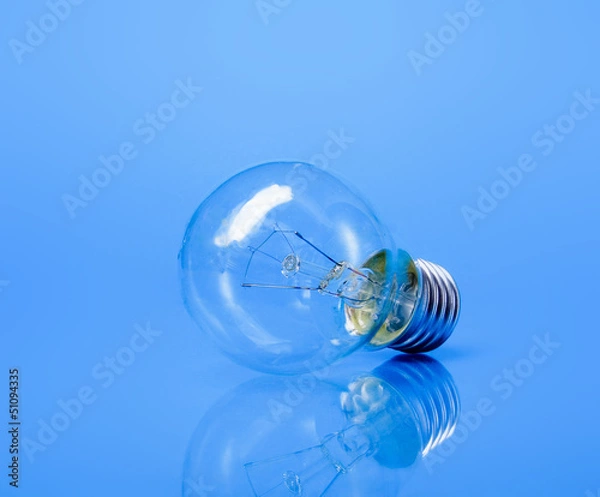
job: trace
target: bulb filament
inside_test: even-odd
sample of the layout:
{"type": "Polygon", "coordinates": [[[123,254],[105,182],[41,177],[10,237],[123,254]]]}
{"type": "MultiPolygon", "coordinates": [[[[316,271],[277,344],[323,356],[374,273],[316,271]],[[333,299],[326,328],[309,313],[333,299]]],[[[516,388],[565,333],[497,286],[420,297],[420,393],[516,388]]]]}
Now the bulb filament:
{"type": "Polygon", "coordinates": [[[249,246],[248,249],[251,253],[246,269],[242,286],[248,288],[260,288],[286,290],[298,290],[316,292],[344,299],[353,305],[360,305],[376,299],[382,288],[382,284],[374,278],[372,271],[363,269],[359,270],[346,261],[338,261],[294,230],[284,230],[276,226],[264,241],[256,247],[249,246]],[[274,263],[266,271],[262,265],[253,271],[255,265],[259,265],[256,260],[259,255],[274,263]],[[261,279],[266,276],[276,281],[268,283],[259,283],[251,281],[250,275],[259,272],[261,279]],[[336,281],[342,282],[336,289],[333,285],[336,281]]]}

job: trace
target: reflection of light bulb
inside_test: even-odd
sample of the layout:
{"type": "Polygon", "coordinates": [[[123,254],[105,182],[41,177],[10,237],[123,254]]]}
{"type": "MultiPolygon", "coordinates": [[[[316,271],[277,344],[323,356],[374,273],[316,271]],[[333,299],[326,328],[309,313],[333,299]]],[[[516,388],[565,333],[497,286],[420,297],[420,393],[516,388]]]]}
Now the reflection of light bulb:
{"type": "Polygon", "coordinates": [[[457,321],[460,304],[458,290],[452,278],[443,268],[422,260],[413,260],[405,251],[395,251],[393,242],[367,205],[347,187],[330,174],[311,165],[299,163],[270,163],[250,169],[230,179],[203,202],[190,221],[180,254],[183,295],[187,308],[196,321],[231,358],[250,367],[269,372],[291,373],[317,369],[365,345],[371,349],[390,347],[407,352],[424,352],[438,347],[449,337],[457,321]]]}
{"type": "Polygon", "coordinates": [[[342,430],[325,437],[319,445],[282,456],[245,464],[246,473],[255,497],[300,496],[324,496],[339,477],[353,470],[354,466],[366,457],[373,457],[383,465],[394,468],[410,467],[419,456],[424,457],[434,448],[452,435],[460,412],[460,404],[457,390],[447,371],[438,362],[426,357],[416,356],[407,360],[393,361],[374,371],[372,375],[363,376],[352,382],[340,396],[341,406],[350,424],[342,430]]]}
{"type": "Polygon", "coordinates": [[[397,497],[401,488],[433,449],[452,434],[461,412],[458,391],[448,371],[434,359],[420,355],[403,355],[388,361],[370,373],[349,380],[340,378],[332,371],[330,382],[315,380],[311,385],[301,385],[299,381],[274,377],[261,377],[240,386],[206,413],[189,445],[183,475],[183,497],[217,496],[222,497],[364,496],[397,497]],[[206,494],[196,490],[198,480],[215,490],[206,494]]]}

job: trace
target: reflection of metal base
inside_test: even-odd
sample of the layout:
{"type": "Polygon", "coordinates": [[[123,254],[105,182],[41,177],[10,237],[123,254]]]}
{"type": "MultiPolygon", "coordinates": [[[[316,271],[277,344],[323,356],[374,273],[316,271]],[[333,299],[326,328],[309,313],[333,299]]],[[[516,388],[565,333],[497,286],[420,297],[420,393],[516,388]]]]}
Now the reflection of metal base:
{"type": "Polygon", "coordinates": [[[412,353],[427,352],[440,346],[449,338],[458,320],[460,309],[460,295],[455,281],[445,269],[440,266],[417,258],[415,265],[418,275],[418,291],[416,305],[407,327],[389,347],[403,352],[412,353]]]}
{"type": "MultiPolygon", "coordinates": [[[[458,390],[450,374],[441,364],[430,357],[421,355],[412,355],[408,356],[398,356],[374,370],[372,374],[385,381],[404,402],[412,414],[403,422],[397,420],[398,426],[406,424],[409,418],[418,427],[419,439],[419,455],[425,457],[429,452],[449,438],[453,433],[460,416],[461,407],[458,390]]],[[[382,450],[374,456],[380,463],[390,467],[403,467],[392,462],[403,461],[408,455],[404,453],[407,446],[406,436],[404,434],[401,440],[388,440],[389,447],[393,448],[395,443],[396,448],[388,453],[382,450]]]]}

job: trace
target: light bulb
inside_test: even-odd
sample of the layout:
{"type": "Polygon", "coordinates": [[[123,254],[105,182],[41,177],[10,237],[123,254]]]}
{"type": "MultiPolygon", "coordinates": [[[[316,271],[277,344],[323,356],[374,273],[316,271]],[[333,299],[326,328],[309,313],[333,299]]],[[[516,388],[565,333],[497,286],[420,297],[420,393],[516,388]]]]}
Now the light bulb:
{"type": "Polygon", "coordinates": [[[231,178],[208,197],[195,212],[187,228],[179,256],[183,296],[187,309],[200,327],[210,336],[223,352],[237,362],[257,370],[275,373],[295,373],[318,369],[364,346],[371,350],[387,347],[410,353],[426,352],[440,346],[452,333],[459,315],[460,299],[456,284],[448,272],[439,266],[420,259],[413,260],[405,251],[396,249],[390,235],[360,196],[327,171],[305,163],[279,162],[256,166],[231,178]]]}
{"type": "Polygon", "coordinates": [[[369,373],[348,379],[317,381],[306,385],[277,377],[259,378],[240,386],[206,413],[189,446],[184,470],[183,497],[297,497],[362,496],[366,495],[397,496],[405,483],[427,458],[433,449],[452,436],[460,416],[459,393],[449,372],[438,362],[426,355],[398,356],[369,373]]]}

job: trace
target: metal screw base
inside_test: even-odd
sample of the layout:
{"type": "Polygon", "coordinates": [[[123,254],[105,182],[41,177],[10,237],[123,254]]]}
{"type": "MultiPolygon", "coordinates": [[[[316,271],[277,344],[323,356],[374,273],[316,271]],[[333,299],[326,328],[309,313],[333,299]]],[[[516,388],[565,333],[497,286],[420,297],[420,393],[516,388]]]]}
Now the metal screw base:
{"type": "Polygon", "coordinates": [[[401,334],[389,347],[407,353],[421,353],[430,351],[442,345],[450,336],[458,320],[460,309],[460,295],[455,281],[445,269],[433,263],[420,259],[415,259],[415,265],[417,270],[419,286],[416,305],[409,323],[406,328],[401,334]]]}

